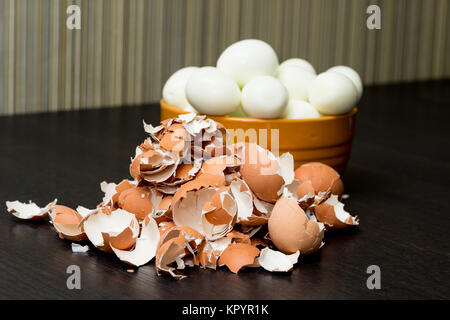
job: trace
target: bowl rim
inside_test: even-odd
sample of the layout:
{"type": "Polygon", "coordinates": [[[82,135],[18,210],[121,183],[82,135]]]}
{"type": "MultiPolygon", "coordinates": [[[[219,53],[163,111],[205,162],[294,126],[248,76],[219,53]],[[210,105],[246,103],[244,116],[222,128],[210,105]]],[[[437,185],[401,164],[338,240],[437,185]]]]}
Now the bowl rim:
{"type": "MultiPolygon", "coordinates": [[[[243,122],[266,123],[269,121],[272,123],[294,123],[317,122],[323,122],[352,117],[354,115],[358,112],[358,108],[353,106],[353,109],[347,113],[340,115],[333,115],[325,116],[317,118],[301,119],[271,119],[249,118],[236,117],[220,116],[207,116],[217,119],[223,119],[228,121],[243,122]]],[[[190,113],[180,109],[173,106],[169,104],[163,99],[161,99],[160,102],[161,107],[167,108],[170,111],[176,113],[185,114],[190,113]]]]}

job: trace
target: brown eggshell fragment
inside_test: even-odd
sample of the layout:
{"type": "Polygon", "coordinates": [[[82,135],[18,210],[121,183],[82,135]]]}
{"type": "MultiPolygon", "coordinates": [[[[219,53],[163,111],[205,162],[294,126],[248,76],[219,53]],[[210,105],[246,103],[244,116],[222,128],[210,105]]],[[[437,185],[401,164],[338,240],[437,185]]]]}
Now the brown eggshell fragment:
{"type": "Polygon", "coordinates": [[[268,227],[271,240],[278,249],[284,253],[288,254],[292,254],[299,250],[301,254],[309,254],[318,250],[321,246],[324,233],[324,228],[322,224],[308,218],[303,210],[294,199],[287,198],[280,198],[275,205],[268,223],[268,227]]]}
{"type": "Polygon", "coordinates": [[[320,192],[326,192],[331,189],[331,193],[337,195],[341,197],[344,191],[344,187],[339,175],[333,168],[329,166],[319,162],[311,162],[304,164],[295,170],[295,178],[299,180],[302,183],[306,181],[310,182],[314,190],[316,195],[320,192]]]}
{"type": "Polygon", "coordinates": [[[141,220],[145,218],[148,214],[152,212],[153,207],[150,198],[150,192],[148,189],[141,187],[135,187],[124,190],[120,195],[118,200],[118,204],[120,208],[131,213],[135,214],[137,218],[141,220]]]}
{"type": "Polygon", "coordinates": [[[359,220],[357,216],[354,217],[344,210],[344,204],[339,201],[337,195],[332,195],[329,199],[314,208],[314,212],[317,220],[325,224],[328,228],[333,229],[340,229],[358,225],[359,224],[359,220]]]}
{"type": "Polygon", "coordinates": [[[297,190],[297,195],[298,199],[300,199],[304,197],[314,196],[316,193],[314,188],[310,180],[306,181],[301,182],[297,190]]]}
{"type": "Polygon", "coordinates": [[[29,203],[24,203],[17,201],[6,201],[7,211],[9,212],[18,218],[24,220],[37,220],[45,218],[54,205],[58,202],[56,198],[55,200],[42,208],[38,206],[33,202],[29,201],[29,203]]]}
{"type": "Polygon", "coordinates": [[[188,256],[192,256],[194,260],[194,263],[197,263],[196,255],[196,251],[202,246],[203,236],[193,229],[185,226],[176,226],[168,230],[162,235],[157,249],[155,266],[158,275],[162,274],[167,274],[178,280],[183,278],[186,276],[179,275],[174,272],[175,268],[169,266],[175,262],[181,263],[180,259],[184,259],[188,256]]]}
{"type": "Polygon", "coordinates": [[[244,151],[244,159],[241,159],[242,161],[240,172],[244,180],[256,196],[260,199],[269,202],[274,203],[280,196],[279,192],[285,182],[284,182],[283,177],[278,174],[279,166],[278,160],[267,150],[264,149],[255,144],[251,143],[245,145],[244,151]]]}
{"type": "Polygon", "coordinates": [[[226,265],[230,271],[237,274],[239,270],[246,266],[251,265],[255,262],[255,258],[259,255],[260,250],[253,246],[249,244],[241,243],[235,243],[237,244],[232,244],[225,249],[221,255],[218,262],[219,265],[226,265]]]}
{"type": "Polygon", "coordinates": [[[235,209],[235,202],[230,193],[229,192],[230,189],[227,187],[223,187],[218,189],[208,202],[205,203],[203,207],[204,216],[209,223],[216,225],[220,225],[227,224],[231,223],[234,217],[232,210],[235,209]]]}
{"type": "Polygon", "coordinates": [[[78,212],[66,206],[60,205],[54,205],[49,214],[53,224],[60,238],[67,239],[73,241],[81,241],[87,239],[82,227],[79,225],[83,218],[78,212]]]}

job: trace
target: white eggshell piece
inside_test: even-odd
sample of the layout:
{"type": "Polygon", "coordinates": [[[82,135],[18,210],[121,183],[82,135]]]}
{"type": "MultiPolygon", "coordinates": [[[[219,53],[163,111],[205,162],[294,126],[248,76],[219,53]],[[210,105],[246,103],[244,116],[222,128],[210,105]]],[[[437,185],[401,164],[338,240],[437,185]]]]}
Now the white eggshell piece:
{"type": "Polygon", "coordinates": [[[318,112],[316,108],[309,103],[305,101],[295,100],[290,100],[287,106],[285,114],[285,118],[288,119],[305,119],[318,118],[320,117],[320,113],[318,112]]]}
{"type": "Polygon", "coordinates": [[[284,112],[288,101],[288,92],[282,83],[276,78],[269,76],[261,76],[253,79],[245,85],[242,91],[242,107],[244,111],[248,116],[256,118],[281,118],[284,112]]]}
{"type": "Polygon", "coordinates": [[[280,69],[278,74],[278,78],[288,91],[289,99],[303,100],[307,100],[308,96],[308,87],[316,77],[315,73],[306,70],[300,67],[295,65],[291,65],[280,69]]]}
{"type": "Polygon", "coordinates": [[[238,41],[225,49],[220,56],[217,62],[217,68],[232,77],[238,84],[241,88],[249,81],[255,77],[265,75],[274,75],[278,66],[278,58],[276,53],[272,47],[267,43],[263,41],[255,39],[248,39],[246,40],[238,41]]]}
{"type": "Polygon", "coordinates": [[[340,66],[335,66],[327,70],[326,72],[332,72],[339,73],[346,76],[352,81],[356,88],[358,93],[358,101],[361,97],[363,92],[363,84],[361,79],[358,73],[353,69],[347,66],[339,65],[340,66]]]}
{"type": "Polygon", "coordinates": [[[356,104],[358,97],[357,90],[354,84],[348,77],[338,73],[330,72],[326,72],[318,75],[312,82],[308,89],[308,98],[311,104],[321,113],[329,115],[335,115],[344,114],[350,111],[356,104]]]}
{"type": "Polygon", "coordinates": [[[266,247],[266,248],[262,249],[258,258],[259,265],[263,267],[266,270],[272,272],[288,272],[292,270],[295,263],[297,263],[300,252],[298,251],[295,253],[288,255],[283,253],[279,251],[276,251],[266,247]]]}
{"type": "Polygon", "coordinates": [[[215,116],[225,115],[234,111],[240,105],[240,89],[234,80],[228,75],[213,67],[204,67],[195,71],[188,80],[186,86],[186,96],[188,101],[198,112],[209,115],[217,115],[215,116]]]}
{"type": "Polygon", "coordinates": [[[193,73],[195,71],[199,69],[198,67],[191,67],[193,66],[180,69],[171,75],[164,85],[162,93],[164,101],[170,105],[189,112],[196,112],[193,108],[189,103],[186,97],[185,92],[186,85],[188,80],[193,73]]]}
{"type": "Polygon", "coordinates": [[[292,59],[288,59],[281,63],[278,69],[278,72],[276,73],[279,73],[281,69],[287,66],[296,66],[301,68],[305,70],[313,73],[316,74],[316,72],[314,68],[311,63],[304,59],[296,58],[290,58],[292,59]]]}

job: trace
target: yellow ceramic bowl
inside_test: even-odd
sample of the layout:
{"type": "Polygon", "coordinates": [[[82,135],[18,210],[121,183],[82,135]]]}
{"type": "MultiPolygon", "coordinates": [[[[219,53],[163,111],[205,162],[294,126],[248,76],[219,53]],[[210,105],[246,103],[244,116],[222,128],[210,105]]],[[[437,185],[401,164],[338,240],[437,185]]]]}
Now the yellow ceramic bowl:
{"type": "MultiPolygon", "coordinates": [[[[271,132],[276,140],[277,131],[270,131],[278,128],[279,154],[289,152],[293,155],[295,162],[295,168],[306,162],[319,161],[334,167],[337,171],[342,172],[345,168],[350,156],[352,141],[354,134],[357,109],[355,107],[352,111],[344,115],[334,116],[328,116],[312,119],[266,119],[244,118],[221,116],[208,116],[211,118],[223,124],[226,128],[235,130],[242,129],[241,132],[248,133],[244,137],[240,137],[234,142],[249,141],[256,142],[262,146],[276,152],[276,147],[272,145],[271,132]],[[252,135],[255,131],[257,135],[252,135]],[[265,138],[264,132],[267,133],[265,138]]],[[[167,104],[164,100],[161,100],[161,120],[176,117],[181,114],[186,112],[167,104]]]]}

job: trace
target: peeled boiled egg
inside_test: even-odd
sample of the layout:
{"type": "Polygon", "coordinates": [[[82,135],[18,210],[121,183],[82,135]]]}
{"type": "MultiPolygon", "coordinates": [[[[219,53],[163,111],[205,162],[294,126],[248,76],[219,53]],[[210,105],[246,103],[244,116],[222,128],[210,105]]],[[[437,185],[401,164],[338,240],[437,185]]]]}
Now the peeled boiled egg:
{"type": "Polygon", "coordinates": [[[231,77],[214,67],[202,67],[195,71],[188,80],[186,86],[186,96],[188,101],[195,109],[204,114],[221,116],[232,112],[239,106],[241,95],[239,87],[231,77]]]}
{"type": "Polygon", "coordinates": [[[285,116],[284,118],[289,119],[300,119],[319,118],[320,116],[319,112],[309,103],[305,101],[297,100],[289,100],[289,102],[286,109],[285,116]]]}
{"type": "Polygon", "coordinates": [[[326,72],[318,75],[312,82],[308,88],[308,98],[311,104],[320,112],[324,114],[331,115],[345,114],[351,110],[355,105],[358,99],[357,89],[351,80],[346,76],[339,73],[331,72],[326,72]]]}
{"type": "Polygon", "coordinates": [[[191,67],[193,66],[180,69],[171,75],[164,85],[162,95],[163,93],[163,99],[170,105],[189,112],[196,112],[193,108],[189,103],[186,97],[185,92],[186,83],[193,72],[199,69],[198,67],[191,67]]]}
{"type": "Polygon", "coordinates": [[[288,65],[283,68],[279,69],[278,78],[288,91],[289,99],[302,100],[307,100],[308,96],[308,87],[316,77],[315,73],[306,70],[298,66],[294,65],[288,65]]]}
{"type": "Polygon", "coordinates": [[[217,68],[223,72],[231,76],[238,84],[241,88],[250,80],[257,76],[267,75],[271,76],[275,73],[278,66],[278,58],[276,53],[272,47],[267,43],[263,41],[255,39],[248,39],[236,42],[225,49],[220,56],[217,62],[217,68]]]}
{"type": "Polygon", "coordinates": [[[244,111],[248,116],[258,118],[280,118],[284,113],[288,100],[288,93],[284,85],[277,78],[270,76],[259,76],[249,81],[242,90],[242,107],[244,111]]]}
{"type": "Polygon", "coordinates": [[[306,60],[298,58],[290,58],[292,59],[288,59],[281,63],[278,69],[278,73],[283,68],[287,66],[297,66],[307,71],[309,71],[315,74],[316,74],[316,72],[314,68],[311,63],[310,63],[306,60]]]}
{"type": "Polygon", "coordinates": [[[347,66],[340,65],[331,68],[326,71],[327,72],[332,72],[339,73],[346,76],[352,81],[356,88],[358,93],[358,101],[361,97],[363,92],[363,85],[360,77],[358,73],[353,69],[347,66]]]}

